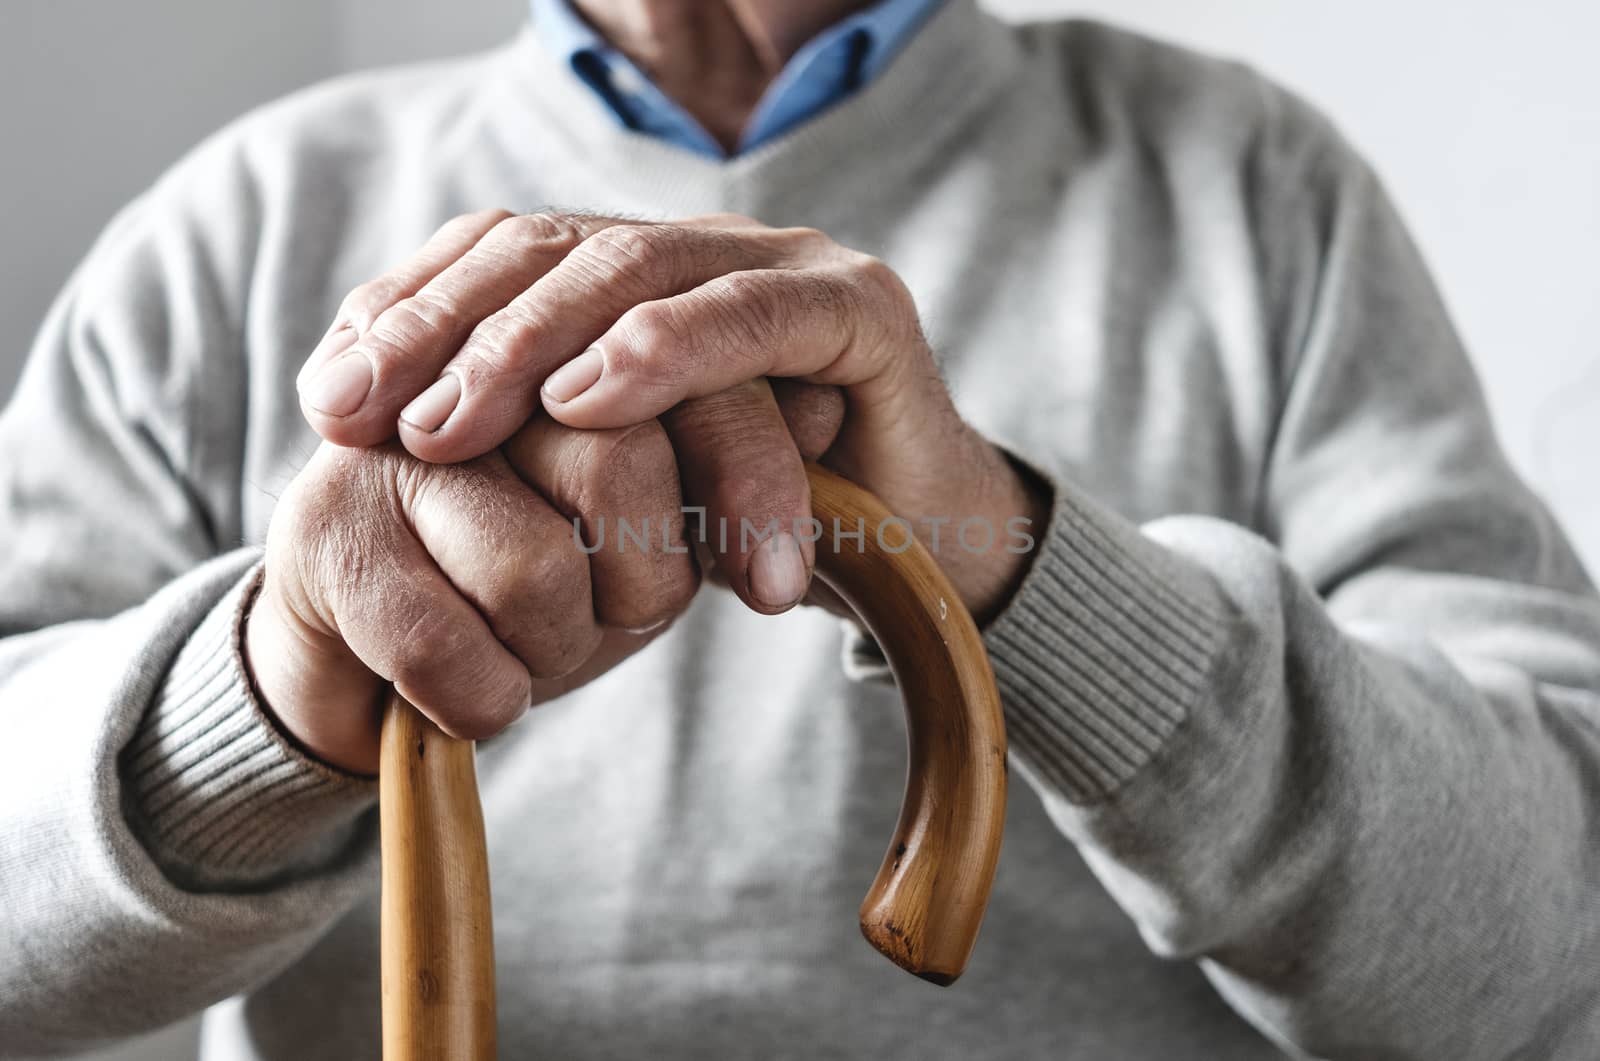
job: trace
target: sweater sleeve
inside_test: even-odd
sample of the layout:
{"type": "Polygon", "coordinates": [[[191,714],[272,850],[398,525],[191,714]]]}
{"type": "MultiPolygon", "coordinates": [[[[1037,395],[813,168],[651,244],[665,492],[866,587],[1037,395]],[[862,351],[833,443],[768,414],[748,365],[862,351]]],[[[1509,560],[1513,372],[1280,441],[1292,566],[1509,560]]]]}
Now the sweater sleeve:
{"type": "Polygon", "coordinates": [[[1322,1058],[1589,1058],[1600,1042],[1600,604],[1562,532],[1501,456],[1477,383],[1419,256],[1369,171],[1346,149],[1324,150],[1295,184],[1309,199],[1271,231],[1286,330],[1296,336],[1255,531],[1213,518],[1173,517],[1136,527],[1066,482],[1057,483],[1052,523],[1019,593],[986,632],[1018,762],[1060,828],[1158,954],[1197,961],[1228,1003],[1284,1048],[1322,1058]]]}
{"type": "Polygon", "coordinates": [[[116,220],[60,298],[36,341],[18,390],[0,422],[0,718],[0,1040],[5,1050],[27,1054],[75,1050],[168,1023],[259,982],[292,961],[375,880],[371,782],[335,773],[305,757],[282,737],[252,695],[238,650],[238,620],[253,585],[260,550],[240,545],[236,498],[247,372],[238,329],[252,207],[214,151],[201,173],[193,162],[116,220]]]}

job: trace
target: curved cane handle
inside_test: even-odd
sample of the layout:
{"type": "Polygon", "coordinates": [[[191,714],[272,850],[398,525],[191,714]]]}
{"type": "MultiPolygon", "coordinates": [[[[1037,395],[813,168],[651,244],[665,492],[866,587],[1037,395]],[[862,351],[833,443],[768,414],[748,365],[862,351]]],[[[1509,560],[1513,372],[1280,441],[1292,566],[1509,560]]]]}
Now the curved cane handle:
{"type": "Polygon", "coordinates": [[[909,757],[906,787],[899,820],[886,857],[860,909],[861,931],[872,945],[897,965],[926,980],[946,986],[964,971],[985,912],[1000,850],[1006,803],[1006,741],[998,693],[981,637],[968,611],[931,555],[910,537],[910,525],[898,520],[871,493],[816,465],[808,466],[813,512],[824,528],[817,552],[817,572],[851,607],[874,635],[893,671],[905,705],[909,757]],[[864,547],[858,550],[837,531],[855,531],[864,524],[864,547]]]}
{"type": "MultiPolygon", "coordinates": [[[[853,608],[881,645],[904,698],[908,733],[908,772],[901,812],[889,849],[860,910],[861,932],[874,947],[905,970],[941,986],[953,982],[966,966],[986,908],[1000,850],[1006,803],[1006,743],[998,694],[977,627],[933,558],[872,494],[817,465],[807,465],[814,513],[825,531],[817,552],[817,573],[853,608]]],[[[470,744],[447,737],[397,693],[385,713],[380,770],[382,833],[382,973],[384,1056],[389,1061],[494,1057],[494,975],[487,861],[470,744]]]]}

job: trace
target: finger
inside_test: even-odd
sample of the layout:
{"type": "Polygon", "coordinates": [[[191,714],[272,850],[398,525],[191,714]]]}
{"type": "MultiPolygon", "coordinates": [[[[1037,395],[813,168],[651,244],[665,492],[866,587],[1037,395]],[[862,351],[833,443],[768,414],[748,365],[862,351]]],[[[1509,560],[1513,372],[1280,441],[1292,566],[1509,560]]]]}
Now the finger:
{"type": "Polygon", "coordinates": [[[342,302],[332,325],[297,374],[297,388],[301,387],[334,357],[344,352],[372,323],[381,312],[400,300],[411,295],[472,247],[488,230],[511,214],[503,210],[487,210],[454,218],[446,222],[407,260],[384,275],[360,285],[349,293],[342,302]]]}
{"type": "Polygon", "coordinates": [[[564,519],[564,533],[569,546],[587,554],[594,615],[601,627],[638,631],[655,629],[684,611],[698,587],[698,573],[686,543],[677,467],[672,445],[657,421],[615,431],[579,432],[540,415],[508,441],[502,449],[513,471],[547,498],[564,519]]]}
{"type": "Polygon", "coordinates": [[[760,378],[708,397],[690,400],[664,414],[662,420],[676,452],[688,504],[705,509],[705,523],[701,536],[728,585],[752,608],[770,615],[790,608],[805,596],[814,564],[816,528],[811,517],[810,494],[802,459],[767,381],[760,378]]]}
{"type": "MultiPolygon", "coordinates": [[[[769,383],[800,456],[807,461],[819,461],[833,444],[842,429],[847,401],[842,391],[836,387],[782,379],[769,379],[769,383]]],[[[850,617],[854,614],[838,595],[822,579],[812,578],[803,603],[819,607],[841,616],[850,617]]],[[[822,530],[809,524],[808,529],[822,530]]]]}
{"type": "Polygon", "coordinates": [[[400,470],[411,460],[376,463],[351,457],[322,482],[328,496],[314,499],[304,509],[308,518],[329,522],[302,540],[316,544],[307,550],[306,560],[329,566],[317,579],[325,588],[334,631],[369,670],[387,680],[449,734],[474,740],[494,734],[519,717],[529,704],[530,680],[526,666],[507,648],[402,520],[379,518],[332,522],[328,516],[346,510],[350,490],[365,489],[372,499],[366,511],[391,511],[405,481],[400,470]]]}
{"type": "Polygon", "coordinates": [[[802,458],[806,460],[818,460],[833,445],[843,425],[846,408],[844,393],[837,387],[805,383],[796,380],[770,379],[769,383],[786,425],[802,458]]]}
{"type": "Polygon", "coordinates": [[[417,475],[418,485],[406,510],[419,538],[464,597],[474,605],[502,643],[517,656],[533,678],[558,678],[580,667],[596,650],[601,636],[594,614],[588,558],[576,546],[570,524],[540,495],[525,484],[499,453],[466,464],[433,469],[417,475]]]}
{"type": "Polygon", "coordinates": [[[839,269],[788,270],[760,269],[720,276],[683,295],[638,305],[544,386],[543,404],[553,417],[578,428],[618,427],[653,417],[687,399],[709,395],[761,376],[790,377],[810,382],[851,387],[852,420],[898,393],[897,380],[910,369],[904,354],[909,345],[921,346],[913,323],[905,325],[903,308],[877,287],[839,269]]]}
{"type": "Polygon", "coordinates": [[[301,391],[302,404],[312,425],[328,440],[346,446],[370,445],[394,436],[397,418],[403,415],[422,429],[431,430],[450,416],[459,396],[458,378],[438,374],[481,321],[505,307],[595,230],[614,223],[609,219],[576,215],[536,214],[504,217],[483,232],[476,243],[415,290],[384,307],[346,350],[306,379],[301,391]]]}
{"type": "Polygon", "coordinates": [[[593,233],[522,295],[482,322],[445,367],[436,387],[456,400],[455,415],[442,422],[403,416],[399,435],[408,449],[423,460],[446,462],[466,459],[497,446],[523,425],[539,405],[541,388],[550,374],[576,356],[637,305],[690,291],[706,281],[729,272],[784,264],[815,248],[822,237],[807,230],[744,229],[733,231],[692,225],[613,224],[593,233]]]}

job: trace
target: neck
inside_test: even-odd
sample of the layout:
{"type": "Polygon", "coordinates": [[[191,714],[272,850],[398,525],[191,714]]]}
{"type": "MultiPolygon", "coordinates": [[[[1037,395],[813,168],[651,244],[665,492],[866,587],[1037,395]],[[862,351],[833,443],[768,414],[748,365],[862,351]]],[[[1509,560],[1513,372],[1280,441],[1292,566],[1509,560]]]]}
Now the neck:
{"type": "Polygon", "coordinates": [[[866,0],[573,0],[575,7],[607,40],[650,76],[658,87],[699,121],[726,148],[732,151],[763,93],[790,58],[807,41],[843,17],[867,5],[866,0]]]}

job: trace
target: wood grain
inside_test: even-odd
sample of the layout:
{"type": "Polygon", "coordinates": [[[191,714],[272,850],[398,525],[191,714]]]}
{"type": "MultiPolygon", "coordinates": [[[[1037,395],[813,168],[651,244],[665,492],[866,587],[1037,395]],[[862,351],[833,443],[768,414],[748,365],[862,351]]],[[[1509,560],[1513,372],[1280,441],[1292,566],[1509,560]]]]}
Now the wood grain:
{"type": "MultiPolygon", "coordinates": [[[[880,869],[860,909],[860,927],[868,942],[898,965],[933,984],[952,984],[967,966],[988,901],[1000,850],[1006,803],[1006,743],[998,693],[978,630],[935,560],[873,495],[817,465],[807,465],[814,513],[825,530],[817,551],[817,573],[853,608],[883,649],[905,702],[908,740],[907,780],[899,820],[880,869]]],[[[385,1061],[484,1061],[495,1056],[495,1001],[492,921],[486,848],[471,745],[445,735],[396,692],[385,713],[381,752],[383,1041],[385,1061]]]]}
{"type": "Polygon", "coordinates": [[[492,914],[484,826],[476,782],[473,744],[447,736],[396,692],[385,711],[380,757],[381,873],[381,979],[384,1061],[489,1061],[495,1057],[495,994],[492,914]]]}
{"type": "Polygon", "coordinates": [[[945,986],[963,973],[982,924],[1000,852],[1007,793],[1006,741],[998,691],[978,629],[931,554],[908,536],[910,525],[901,520],[885,525],[893,514],[872,494],[819,466],[809,465],[813,512],[824,526],[817,550],[817,573],[849,604],[875,637],[893,671],[904,702],[908,737],[908,773],[899,821],[884,860],[859,912],[862,932],[875,948],[908,972],[945,986]],[[843,532],[863,530],[864,546],[835,531],[835,519],[843,532]]]}

